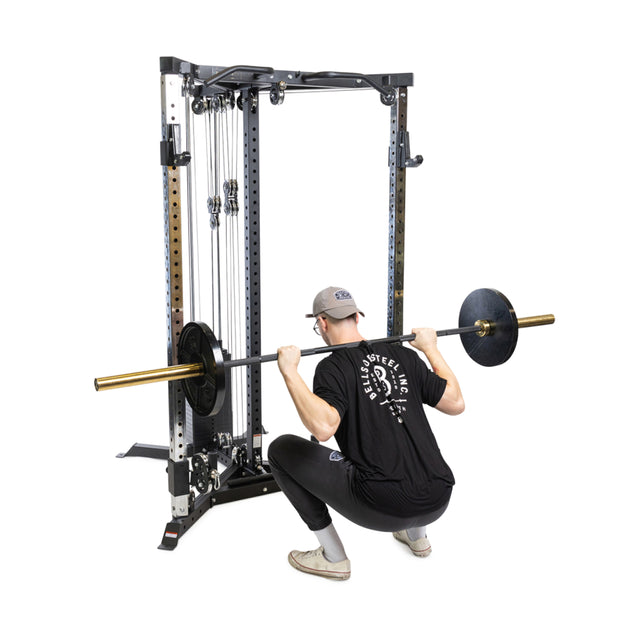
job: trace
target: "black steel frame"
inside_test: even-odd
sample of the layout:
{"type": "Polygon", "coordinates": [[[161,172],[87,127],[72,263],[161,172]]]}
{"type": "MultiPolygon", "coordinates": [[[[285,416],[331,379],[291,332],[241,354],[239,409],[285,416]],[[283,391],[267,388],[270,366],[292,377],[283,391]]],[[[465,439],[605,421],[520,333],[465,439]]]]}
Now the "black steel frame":
{"type": "MultiPolygon", "coordinates": [[[[160,61],[162,93],[162,124],[161,161],[163,172],[167,290],[168,365],[177,364],[177,343],[184,320],[184,302],[182,265],[181,168],[189,165],[190,157],[181,144],[181,106],[187,93],[195,113],[208,99],[230,91],[238,92],[243,113],[244,157],[244,196],[246,299],[246,344],[248,356],[260,355],[261,349],[260,251],[260,200],[259,111],[261,94],[268,93],[272,105],[280,104],[288,91],[319,91],[368,89],[378,92],[380,100],[390,110],[389,182],[389,227],[387,336],[400,335],[403,331],[405,199],[406,168],[417,166],[423,161],[420,156],[410,157],[407,123],[408,88],[413,85],[413,73],[367,75],[338,72],[300,72],[248,66],[221,67],[197,65],[174,57],[162,57],[160,61]]],[[[172,519],[165,527],[160,549],[174,549],[182,536],[214,505],[278,491],[278,487],[262,457],[261,369],[259,365],[247,366],[247,432],[233,443],[242,446],[243,456],[232,458],[216,437],[224,431],[230,419],[230,409],[213,418],[200,418],[188,406],[181,382],[169,382],[170,446],[164,447],[136,443],[119,457],[140,456],[168,460],[168,481],[172,504],[172,519]],[[189,460],[195,451],[205,451],[213,465],[219,460],[227,467],[219,478],[219,487],[195,497],[189,460]]]]}

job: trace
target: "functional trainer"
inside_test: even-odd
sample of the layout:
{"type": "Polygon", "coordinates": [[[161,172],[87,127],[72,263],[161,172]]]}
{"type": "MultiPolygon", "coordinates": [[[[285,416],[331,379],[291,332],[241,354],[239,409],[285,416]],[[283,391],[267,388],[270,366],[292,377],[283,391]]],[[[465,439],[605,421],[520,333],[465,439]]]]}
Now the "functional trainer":
{"type": "MultiPolygon", "coordinates": [[[[416,336],[403,334],[404,244],[406,169],[421,165],[422,156],[411,157],[407,122],[408,88],[414,84],[412,73],[368,75],[348,72],[302,72],[250,66],[217,67],[197,65],[172,57],[160,58],[162,117],[161,162],[163,174],[167,316],[167,367],[94,380],[96,391],[161,381],[168,382],[169,410],[169,447],[135,443],[122,457],[137,456],[166,459],[172,518],[166,525],[159,548],[172,550],[187,530],[214,505],[279,491],[266,461],[262,458],[261,363],[278,360],[276,354],[261,355],[260,262],[260,109],[265,98],[273,108],[284,104],[287,93],[368,90],[373,96],[372,107],[389,110],[389,214],[387,336],[370,342],[404,342],[416,336]],[[237,171],[242,157],[243,173],[237,171]]],[[[459,335],[468,356],[485,367],[506,363],[515,349],[519,329],[554,323],[553,314],[518,318],[506,296],[493,289],[478,289],[467,296],[460,309],[458,327],[438,331],[438,336],[459,335]]],[[[351,344],[302,350],[303,357],[356,346],[351,344]]]]}

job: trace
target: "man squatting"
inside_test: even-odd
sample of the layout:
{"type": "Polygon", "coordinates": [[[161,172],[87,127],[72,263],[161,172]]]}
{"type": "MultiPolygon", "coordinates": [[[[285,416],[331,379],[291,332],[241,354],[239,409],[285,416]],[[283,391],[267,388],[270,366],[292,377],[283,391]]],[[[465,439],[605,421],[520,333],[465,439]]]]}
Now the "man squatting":
{"type": "Polygon", "coordinates": [[[305,552],[294,550],[288,555],[289,563],[298,570],[331,579],[348,579],[351,573],[350,562],[330,516],[328,506],[360,526],[379,531],[392,532],[395,539],[407,545],[417,557],[426,557],[431,551],[425,527],[440,517],[447,508],[455,480],[451,470],[443,458],[424,411],[424,403],[448,415],[462,414],[464,402],[457,379],[438,350],[436,331],[426,328],[411,330],[417,336],[410,344],[425,355],[432,369],[428,368],[416,352],[397,343],[367,343],[358,330],[360,311],[350,293],[342,288],[328,287],[315,296],[311,316],[317,320],[314,329],[328,346],[360,342],[357,347],[335,351],[319,363],[315,372],[312,392],[299,374],[300,349],[292,345],[278,349],[278,366],[302,422],[318,442],[291,435],[280,436],[270,444],[268,457],[276,482],[307,525],[317,536],[320,548],[305,552]],[[339,452],[320,445],[334,436],[339,446],[339,452]]]}

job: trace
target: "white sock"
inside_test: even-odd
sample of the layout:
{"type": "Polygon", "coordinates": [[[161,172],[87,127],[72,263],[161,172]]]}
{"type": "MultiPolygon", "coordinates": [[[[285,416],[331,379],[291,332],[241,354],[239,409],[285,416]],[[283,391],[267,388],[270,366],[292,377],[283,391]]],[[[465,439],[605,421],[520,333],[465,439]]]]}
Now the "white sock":
{"type": "Polygon", "coordinates": [[[320,544],[324,550],[324,555],[327,560],[332,563],[341,561],[347,559],[345,551],[341,541],[332,523],[329,526],[321,530],[314,531],[320,544]]]}
{"type": "Polygon", "coordinates": [[[424,527],[419,527],[407,529],[407,534],[410,540],[413,541],[426,537],[426,526],[422,526],[424,527]]]}

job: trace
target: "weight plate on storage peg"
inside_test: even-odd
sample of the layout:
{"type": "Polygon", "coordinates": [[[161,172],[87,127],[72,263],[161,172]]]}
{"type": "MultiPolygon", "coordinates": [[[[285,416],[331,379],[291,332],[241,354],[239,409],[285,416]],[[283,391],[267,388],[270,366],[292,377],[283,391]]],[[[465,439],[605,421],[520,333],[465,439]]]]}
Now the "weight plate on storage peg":
{"type": "Polygon", "coordinates": [[[178,344],[178,360],[180,364],[202,364],[204,369],[203,376],[188,378],[183,380],[185,394],[190,405],[197,414],[203,416],[212,416],[219,412],[224,402],[225,394],[225,367],[221,347],[213,332],[204,322],[191,322],[184,326],[178,344]]]}
{"type": "Polygon", "coordinates": [[[491,334],[482,337],[476,333],[466,333],[459,336],[468,355],[479,364],[485,366],[495,366],[506,362],[514,352],[518,337],[518,321],[514,310],[508,299],[497,290],[484,288],[476,290],[469,294],[462,304],[459,317],[459,327],[474,325],[479,320],[488,320],[491,324],[491,334]]]}

